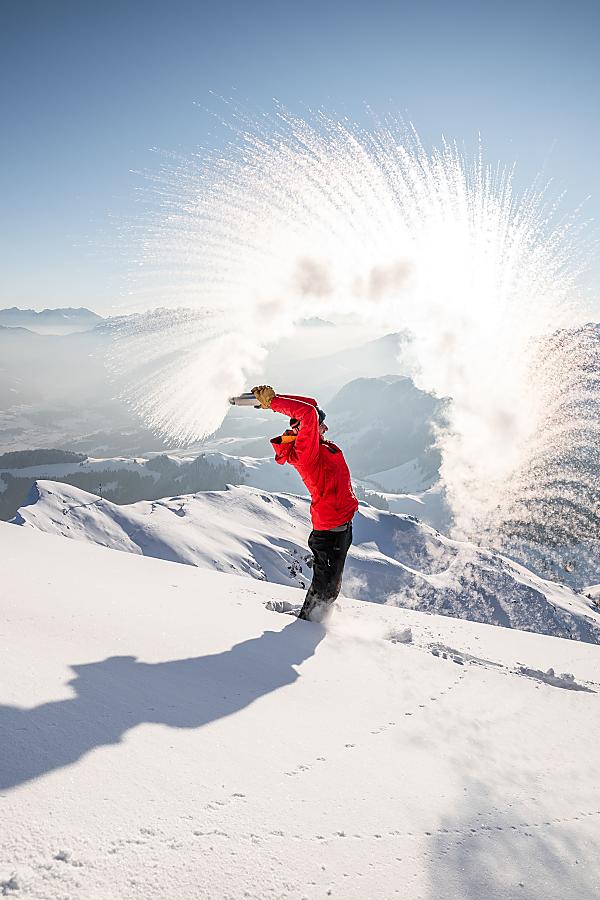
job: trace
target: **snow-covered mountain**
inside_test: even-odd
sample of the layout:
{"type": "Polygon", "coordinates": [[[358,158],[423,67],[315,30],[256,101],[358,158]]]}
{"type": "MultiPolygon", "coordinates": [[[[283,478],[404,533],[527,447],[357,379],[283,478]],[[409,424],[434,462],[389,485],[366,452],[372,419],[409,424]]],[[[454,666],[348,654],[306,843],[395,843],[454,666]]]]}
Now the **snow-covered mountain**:
{"type": "Polygon", "coordinates": [[[102,321],[102,317],[86,308],[63,308],[45,309],[41,311],[12,307],[7,309],[0,309],[0,326],[24,328],[39,334],[66,334],[91,330],[102,321]]]}
{"type": "MultiPolygon", "coordinates": [[[[100,457],[134,455],[169,449],[164,441],[152,434],[118,396],[119,388],[110,379],[106,365],[119,319],[106,319],[86,333],[42,334],[14,327],[0,329],[0,452],[51,446],[100,457]]],[[[342,444],[356,478],[405,463],[418,469],[418,476],[407,470],[406,477],[397,474],[390,490],[423,490],[437,479],[439,461],[433,445],[431,417],[437,415],[441,403],[415,388],[410,380],[401,376],[397,358],[402,336],[391,335],[361,344],[355,339],[353,347],[337,352],[337,340],[332,337],[322,345],[305,332],[337,332],[335,327],[300,328],[300,339],[271,352],[263,378],[272,381],[278,389],[293,393],[316,394],[327,407],[331,436],[342,444]],[[320,349],[322,355],[312,358],[297,358],[299,348],[303,352],[320,349]],[[328,342],[332,352],[325,352],[328,342]]],[[[285,418],[273,414],[232,407],[215,436],[192,450],[214,450],[241,457],[263,457],[270,452],[269,438],[285,427],[285,418]]],[[[377,484],[388,486],[390,479],[377,484]]]]}
{"type": "MultiPolygon", "coordinates": [[[[435,426],[442,421],[446,403],[418,389],[408,376],[354,377],[326,405],[327,421],[331,438],[342,447],[354,477],[372,481],[375,486],[396,492],[422,491],[433,485],[439,478],[440,457],[435,448],[435,426]]],[[[285,419],[268,411],[260,411],[234,407],[214,436],[205,442],[205,448],[234,455],[259,457],[265,454],[269,438],[281,431],[286,425],[285,419]]]]}
{"type": "MultiPolygon", "coordinates": [[[[57,446],[107,456],[167,449],[167,445],[155,438],[118,396],[120,389],[111,379],[106,364],[112,350],[114,335],[126,317],[103,319],[85,310],[46,310],[41,313],[13,308],[0,312],[0,452],[38,447],[57,446]],[[55,333],[42,325],[55,320],[55,333]]],[[[357,330],[324,324],[300,326],[293,340],[272,348],[262,378],[273,381],[282,390],[304,394],[316,391],[322,400],[327,400],[347,381],[357,375],[377,376],[401,371],[395,359],[400,342],[399,336],[393,335],[365,343],[367,335],[357,330]],[[340,347],[346,347],[341,351],[344,364],[337,361],[340,347]]],[[[260,417],[241,418],[232,410],[218,436],[226,441],[241,438],[247,443],[234,452],[240,455],[264,456],[264,439],[270,437],[271,422],[264,433],[260,428],[260,417]]],[[[216,447],[231,452],[227,446],[216,447]]]]}
{"type": "Polygon", "coordinates": [[[398,466],[418,463],[425,480],[423,488],[431,486],[439,477],[440,456],[434,448],[436,423],[442,422],[446,403],[415,387],[410,378],[401,375],[375,378],[356,378],[345,385],[331,401],[327,410],[327,421],[336,440],[342,447],[354,474],[360,477],[368,477],[394,467],[398,470],[398,477],[394,488],[401,492],[414,488],[413,480],[402,482],[398,466]]]}
{"type": "Polygon", "coordinates": [[[366,378],[406,374],[406,360],[402,358],[410,338],[407,333],[390,333],[365,342],[365,335],[355,332],[353,341],[345,328],[341,330],[341,338],[346,334],[348,345],[341,349],[336,349],[340,339],[337,335],[339,327],[330,325],[317,328],[299,328],[295,333],[293,342],[287,339],[272,348],[266,361],[265,380],[276,385],[285,383],[287,392],[319,397],[322,404],[327,405],[340,389],[359,375],[366,378]]]}
{"type": "MultiPolygon", "coordinates": [[[[120,550],[303,588],[310,582],[310,556],[305,545],[310,529],[308,499],[289,494],[273,493],[246,486],[119,506],[73,487],[41,480],[34,485],[27,505],[21,507],[13,523],[120,550]]],[[[354,598],[590,642],[600,643],[600,613],[591,599],[539,577],[506,558],[464,542],[452,541],[410,516],[387,513],[362,503],[354,521],[354,542],[345,568],[344,593],[354,598]]]]}
{"type": "MultiPolygon", "coordinates": [[[[272,456],[266,458],[236,457],[216,451],[172,454],[151,453],[144,456],[97,458],[60,450],[17,451],[0,455],[0,519],[10,520],[27,497],[33,480],[55,480],[97,493],[119,504],[134,502],[141,499],[154,500],[177,493],[189,493],[201,490],[223,489],[229,483],[243,483],[271,490],[303,491],[304,487],[297,474],[291,467],[277,465],[272,456]]],[[[432,513],[437,512],[432,504],[432,513]]]]}
{"type": "Polygon", "coordinates": [[[590,900],[598,896],[600,799],[598,647],[585,644],[348,600],[327,629],[266,610],[264,604],[277,595],[299,603],[302,591],[110,550],[0,523],[2,650],[0,657],[0,894],[24,900],[154,900],[338,898],[342,900],[488,900],[590,900]]]}

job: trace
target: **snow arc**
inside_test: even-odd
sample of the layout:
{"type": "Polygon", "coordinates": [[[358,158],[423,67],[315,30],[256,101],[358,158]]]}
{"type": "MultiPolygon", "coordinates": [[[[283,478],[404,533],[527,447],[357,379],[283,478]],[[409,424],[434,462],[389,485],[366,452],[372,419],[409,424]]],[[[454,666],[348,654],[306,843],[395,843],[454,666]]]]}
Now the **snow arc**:
{"type": "Polygon", "coordinates": [[[488,526],[538,424],[542,394],[528,372],[537,340],[586,319],[578,285],[586,260],[576,217],[561,217],[544,190],[537,187],[516,196],[511,170],[485,164],[481,148],[470,159],[445,140],[438,149],[426,150],[415,131],[393,117],[371,129],[318,112],[301,119],[279,108],[256,119],[232,116],[232,139],[225,149],[165,162],[148,186],[151,209],[141,231],[130,299],[141,315],[121,322],[113,359],[125,396],[155,431],[182,445],[214,433],[227,411],[227,396],[244,390],[257,377],[269,345],[292,331],[296,322],[308,316],[349,316],[391,330],[409,329],[413,336],[409,371],[420,388],[452,399],[449,427],[439,437],[444,480],[459,534],[471,535],[488,526]]]}

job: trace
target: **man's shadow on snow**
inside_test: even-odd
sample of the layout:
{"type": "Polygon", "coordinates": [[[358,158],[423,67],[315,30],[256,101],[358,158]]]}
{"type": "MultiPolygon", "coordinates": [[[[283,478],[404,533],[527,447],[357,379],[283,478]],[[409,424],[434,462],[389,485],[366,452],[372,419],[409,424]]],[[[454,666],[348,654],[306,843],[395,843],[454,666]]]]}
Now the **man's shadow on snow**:
{"type": "Polygon", "coordinates": [[[0,705],[0,790],[8,789],[75,762],[95,747],[118,743],[129,729],[143,723],[158,723],[177,728],[197,728],[241,710],[259,698],[297,680],[299,676],[294,668],[313,655],[326,632],[320,624],[293,621],[280,632],[265,631],[260,637],[243,642],[222,653],[157,663],[145,663],[132,656],[111,657],[99,662],[71,666],[77,677],[68,683],[77,693],[73,698],[47,703],[30,709],[0,705]]]}

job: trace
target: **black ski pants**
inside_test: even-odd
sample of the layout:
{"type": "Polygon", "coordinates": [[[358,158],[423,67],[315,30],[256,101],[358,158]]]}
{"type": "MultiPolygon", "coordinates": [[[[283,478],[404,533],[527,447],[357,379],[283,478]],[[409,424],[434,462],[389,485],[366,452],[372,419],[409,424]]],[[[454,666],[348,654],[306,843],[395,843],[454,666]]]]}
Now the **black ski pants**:
{"type": "Polygon", "coordinates": [[[308,544],[313,556],[313,577],[299,616],[302,619],[315,619],[320,620],[327,608],[332,605],[339,594],[341,589],[343,572],[347,554],[352,541],[352,523],[348,522],[343,531],[320,530],[313,530],[309,537],[308,544]]]}

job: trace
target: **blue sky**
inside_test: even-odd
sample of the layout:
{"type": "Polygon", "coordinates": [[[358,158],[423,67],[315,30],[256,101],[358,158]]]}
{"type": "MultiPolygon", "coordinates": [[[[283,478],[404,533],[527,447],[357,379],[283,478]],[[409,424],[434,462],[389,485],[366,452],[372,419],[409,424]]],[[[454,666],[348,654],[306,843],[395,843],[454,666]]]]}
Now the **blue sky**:
{"type": "MultiPolygon", "coordinates": [[[[517,186],[526,186],[541,169],[566,196],[566,207],[574,208],[587,198],[585,217],[600,219],[600,177],[598,171],[600,139],[600,4],[539,2],[385,2],[311,2],[169,2],[24,2],[3,5],[0,38],[0,149],[2,192],[0,306],[86,305],[106,314],[117,301],[126,264],[119,240],[120,229],[135,217],[137,177],[130,171],[151,168],[158,162],[150,147],[191,153],[197,145],[218,144],[224,137],[205,107],[215,108],[210,91],[227,96],[236,92],[257,109],[270,109],[274,96],[295,112],[305,104],[365,119],[365,103],[377,111],[393,110],[412,120],[427,143],[436,143],[442,133],[473,149],[480,131],[489,161],[517,162],[517,186]]],[[[600,287],[599,269],[592,275],[593,288],[600,287]]]]}

